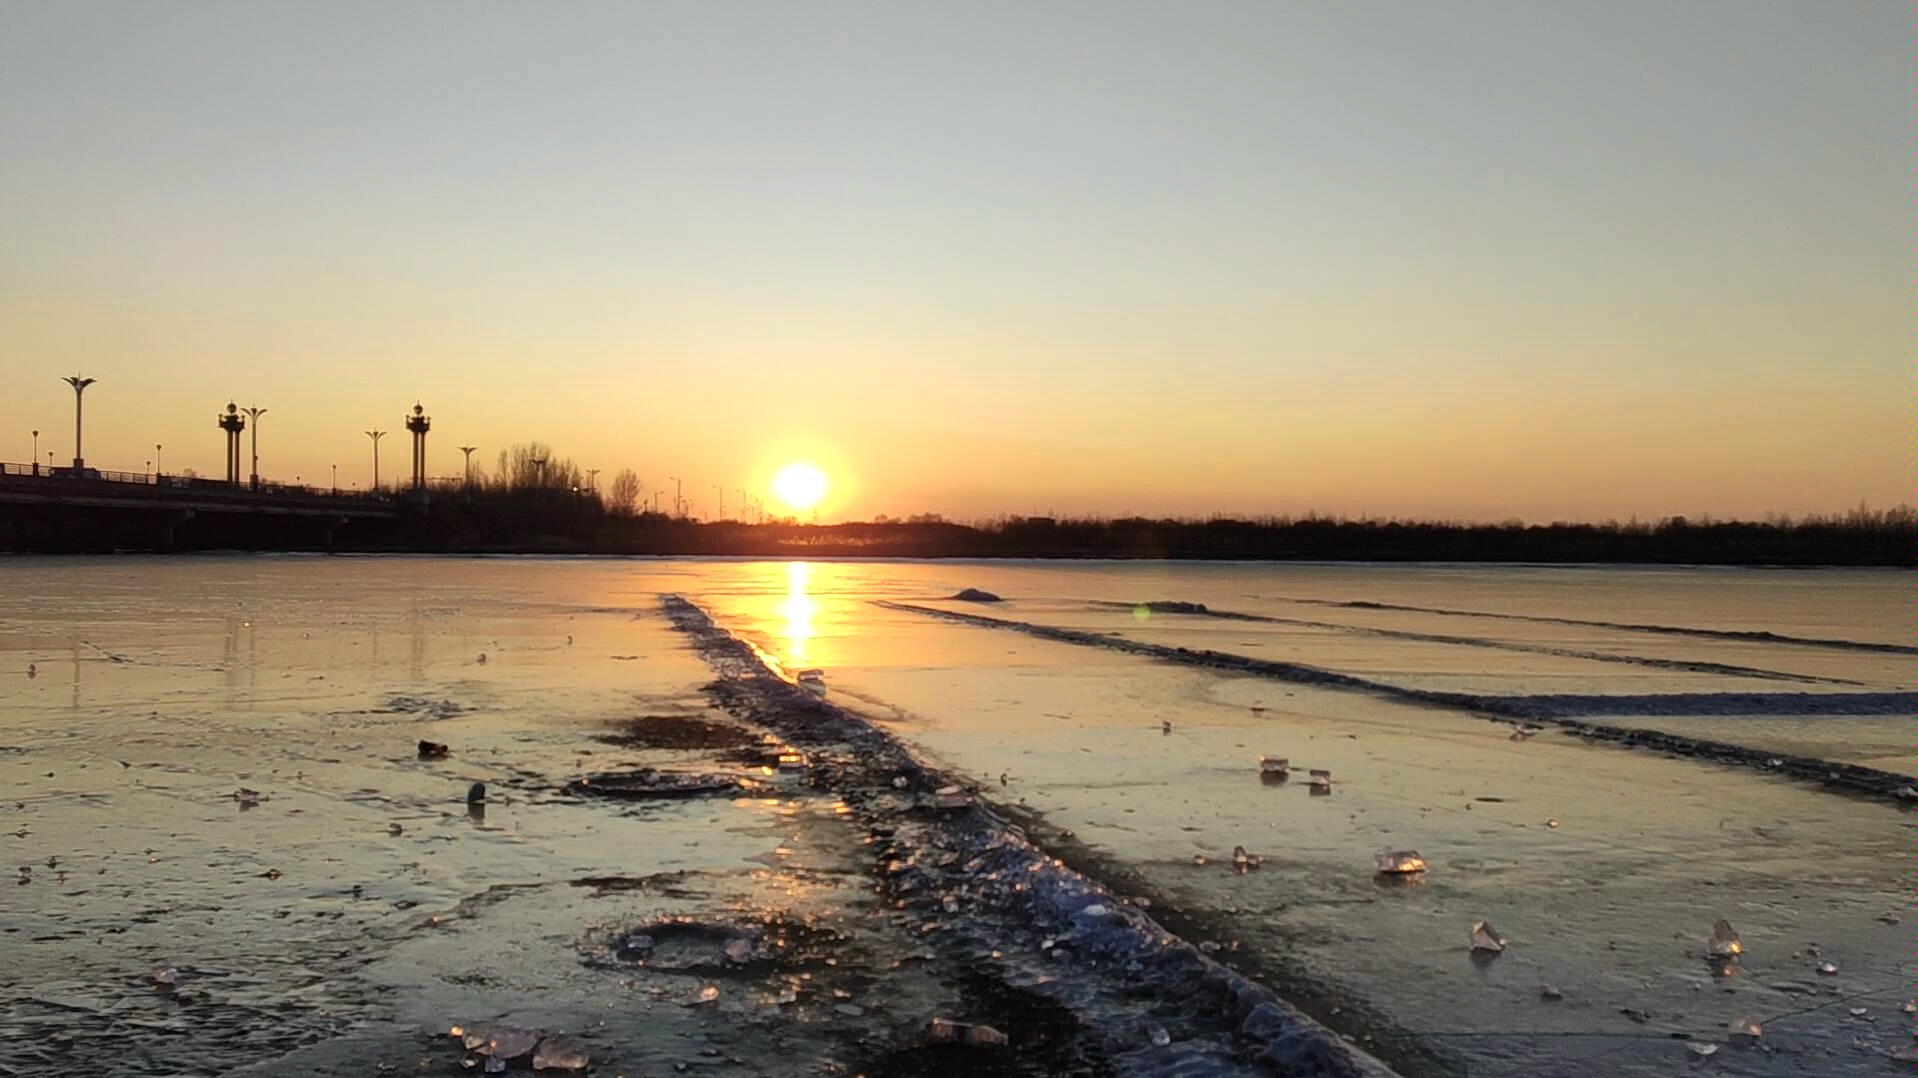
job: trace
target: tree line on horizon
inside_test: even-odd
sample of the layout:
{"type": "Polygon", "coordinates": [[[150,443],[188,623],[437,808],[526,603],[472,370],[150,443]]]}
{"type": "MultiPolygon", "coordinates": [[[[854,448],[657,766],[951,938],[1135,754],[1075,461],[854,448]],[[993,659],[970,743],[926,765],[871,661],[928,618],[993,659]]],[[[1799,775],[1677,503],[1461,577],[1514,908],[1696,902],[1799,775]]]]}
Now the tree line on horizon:
{"type": "MultiPolygon", "coordinates": [[[[1749,521],[1677,516],[1654,521],[1472,523],[1311,515],[1251,518],[1064,518],[1011,516],[974,523],[953,522],[933,513],[837,524],[701,522],[622,510],[618,499],[580,496],[561,499],[541,490],[536,475],[532,483],[499,482],[500,493],[434,509],[426,518],[369,535],[369,549],[791,557],[901,557],[1166,558],[1170,559],[1767,564],[1832,564],[1912,566],[1918,553],[1918,512],[1909,506],[1749,521]]],[[[545,487],[556,486],[550,459],[545,487]]]]}
{"type": "Polygon", "coordinates": [[[1914,564],[1918,556],[1918,510],[1911,505],[1800,516],[1769,514],[1760,521],[1676,516],[1652,520],[1533,523],[1515,519],[1492,523],[1349,516],[1327,514],[1187,517],[1009,516],[959,523],[934,512],[818,526],[789,518],[755,526],[731,521],[698,524],[642,511],[643,484],[632,468],[621,469],[604,485],[543,441],[527,441],[501,449],[491,474],[475,469],[472,482],[453,485],[462,498],[435,501],[435,542],[462,549],[525,546],[583,552],[784,556],[1028,557],[1648,562],[1914,564]]]}
{"type": "Polygon", "coordinates": [[[439,481],[434,485],[441,495],[459,495],[479,508],[490,507],[575,515],[637,516],[643,483],[632,468],[619,469],[602,488],[594,476],[570,458],[557,455],[546,442],[530,441],[500,449],[492,473],[476,466],[469,477],[439,481]]]}

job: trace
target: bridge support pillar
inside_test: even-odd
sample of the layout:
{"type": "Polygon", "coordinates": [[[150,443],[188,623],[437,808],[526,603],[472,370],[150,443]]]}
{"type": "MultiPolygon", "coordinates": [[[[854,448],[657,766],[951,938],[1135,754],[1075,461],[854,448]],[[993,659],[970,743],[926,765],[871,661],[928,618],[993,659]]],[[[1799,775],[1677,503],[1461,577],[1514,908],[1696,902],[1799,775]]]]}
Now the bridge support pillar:
{"type": "Polygon", "coordinates": [[[159,549],[169,552],[175,549],[175,532],[176,526],[196,516],[192,509],[165,511],[159,525],[157,538],[159,549]]]}

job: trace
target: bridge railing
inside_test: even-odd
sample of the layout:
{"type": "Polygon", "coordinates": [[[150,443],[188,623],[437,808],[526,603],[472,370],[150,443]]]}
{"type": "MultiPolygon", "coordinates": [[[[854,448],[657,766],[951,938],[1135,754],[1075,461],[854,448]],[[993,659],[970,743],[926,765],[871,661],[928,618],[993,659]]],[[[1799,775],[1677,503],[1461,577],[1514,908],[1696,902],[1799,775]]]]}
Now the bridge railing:
{"type": "Polygon", "coordinates": [[[159,487],[242,495],[253,494],[383,502],[392,502],[394,492],[341,490],[302,484],[261,481],[256,487],[247,483],[232,484],[225,481],[190,475],[143,473],[63,466],[0,462],[0,477],[28,477],[64,482],[107,483],[123,486],[159,487]]]}

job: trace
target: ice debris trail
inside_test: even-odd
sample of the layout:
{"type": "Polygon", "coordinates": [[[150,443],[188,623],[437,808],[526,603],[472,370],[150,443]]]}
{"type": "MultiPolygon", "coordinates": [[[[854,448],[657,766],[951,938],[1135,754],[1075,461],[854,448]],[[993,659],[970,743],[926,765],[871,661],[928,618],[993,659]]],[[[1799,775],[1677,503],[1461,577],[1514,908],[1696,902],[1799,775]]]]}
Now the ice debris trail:
{"type": "Polygon", "coordinates": [[[1104,607],[1153,610],[1232,621],[1278,624],[1376,637],[1549,655],[1559,657],[1764,680],[1853,685],[1861,683],[1848,679],[1801,674],[1723,663],[1618,654],[1547,645],[1392,629],[1210,609],[1196,603],[1123,603],[1100,601],[1093,605],[1104,607]]]}
{"type": "Polygon", "coordinates": [[[730,713],[772,731],[809,754],[817,782],[836,792],[869,831],[882,883],[899,910],[921,920],[928,942],[980,973],[1068,1008],[1119,1077],[1190,1078],[1264,1073],[1303,1078],[1391,1078],[1394,1072],[1256,983],[1214,961],[1098,882],[1068,868],[972,796],[956,809],[936,812],[937,791],[955,786],[953,777],[922,764],[885,731],[779,676],[767,658],[680,596],[662,597],[666,614],[720,677],[708,690],[730,713]]]}
{"type": "Polygon", "coordinates": [[[1604,628],[1623,631],[1749,642],[1785,644],[1846,650],[1918,655],[1918,646],[1899,644],[1789,635],[1762,630],[1725,630],[1641,623],[1630,623],[1549,616],[1425,607],[1363,600],[1333,600],[1277,596],[1269,598],[1300,604],[1352,609],[1409,612],[1454,617],[1484,618],[1604,628]]]}
{"type": "Polygon", "coordinates": [[[1574,695],[1492,696],[1409,688],[1298,663],[1253,658],[1232,653],[1153,644],[1109,635],[876,599],[876,606],[967,625],[1016,632],[1056,642],[1104,649],[1186,665],[1339,690],[1362,692],[1403,702],[1458,710],[1503,721],[1515,719],[1552,724],[1580,737],[1743,766],[1905,802],[1918,801],[1911,776],[1878,769],[1603,722],[1587,722],[1577,716],[1704,714],[1733,715],[1909,715],[1918,710],[1918,692],[1665,694],[1632,696],[1574,695]]]}

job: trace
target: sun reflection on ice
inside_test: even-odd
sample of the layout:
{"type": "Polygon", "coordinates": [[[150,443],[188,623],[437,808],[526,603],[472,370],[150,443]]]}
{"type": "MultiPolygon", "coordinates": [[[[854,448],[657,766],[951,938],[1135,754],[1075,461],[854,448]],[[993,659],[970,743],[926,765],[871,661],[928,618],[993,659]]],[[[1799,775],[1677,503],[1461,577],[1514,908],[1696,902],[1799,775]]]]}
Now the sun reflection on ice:
{"type": "Polygon", "coordinates": [[[788,591],[778,610],[785,620],[783,635],[786,643],[784,660],[789,669],[806,664],[808,653],[808,643],[815,634],[814,619],[817,612],[817,605],[807,592],[812,567],[806,562],[793,562],[788,564],[788,591]]]}

